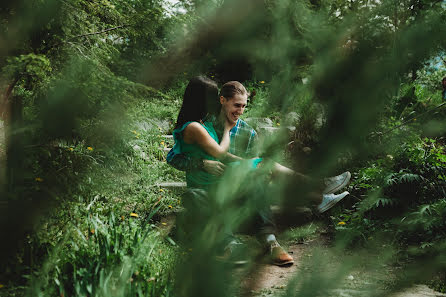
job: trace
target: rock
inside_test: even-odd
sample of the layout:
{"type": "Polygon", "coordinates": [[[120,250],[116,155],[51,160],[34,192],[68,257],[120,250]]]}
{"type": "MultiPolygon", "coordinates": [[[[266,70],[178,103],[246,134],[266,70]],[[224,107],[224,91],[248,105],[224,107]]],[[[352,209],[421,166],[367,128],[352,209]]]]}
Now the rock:
{"type": "Polygon", "coordinates": [[[185,188],[187,186],[186,182],[164,182],[162,183],[156,184],[156,186],[164,188],[185,188]]]}
{"type": "Polygon", "coordinates": [[[158,129],[163,133],[167,133],[169,131],[170,127],[170,122],[167,120],[165,120],[155,119],[154,122],[158,129]]]}
{"type": "Polygon", "coordinates": [[[354,280],[354,276],[353,275],[349,275],[347,278],[347,280],[351,280],[350,281],[354,280]]]}
{"type": "Polygon", "coordinates": [[[290,125],[294,125],[298,123],[300,119],[301,118],[299,114],[295,112],[289,112],[285,117],[285,122],[290,125]]]}
{"type": "Polygon", "coordinates": [[[247,123],[255,129],[257,129],[265,127],[272,127],[273,125],[273,123],[271,119],[267,118],[258,118],[252,117],[254,118],[248,118],[244,119],[247,123]]]}
{"type": "Polygon", "coordinates": [[[151,130],[154,129],[154,125],[152,123],[146,122],[137,122],[136,125],[137,129],[146,132],[151,130]]]}
{"type": "Polygon", "coordinates": [[[153,130],[157,130],[161,132],[162,133],[167,133],[170,129],[170,123],[168,120],[155,119],[151,120],[142,122],[137,122],[136,125],[137,129],[146,132],[153,130]]]}

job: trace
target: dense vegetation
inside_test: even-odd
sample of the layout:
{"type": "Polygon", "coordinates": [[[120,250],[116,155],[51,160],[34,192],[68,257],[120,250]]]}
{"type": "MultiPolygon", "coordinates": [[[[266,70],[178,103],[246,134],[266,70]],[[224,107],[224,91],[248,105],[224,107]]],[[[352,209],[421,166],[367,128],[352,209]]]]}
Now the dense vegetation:
{"type": "MultiPolygon", "coordinates": [[[[203,268],[193,251],[209,256],[215,247],[212,242],[199,242],[190,247],[179,246],[164,220],[171,214],[181,211],[181,194],[156,185],[164,181],[182,181],[185,174],[166,165],[163,149],[172,145],[163,135],[171,133],[188,79],[201,73],[217,81],[240,80],[253,93],[245,117],[269,117],[276,127],[293,126],[292,133],[278,133],[277,138],[264,137],[259,154],[266,158],[277,159],[300,171],[316,176],[328,176],[344,170],[352,171],[351,196],[322,220],[323,229],[328,229],[333,238],[333,245],[341,250],[364,249],[373,253],[374,264],[404,265],[406,271],[392,285],[392,290],[409,285],[415,280],[428,283],[445,291],[446,205],[446,110],[440,81],[446,75],[445,2],[424,0],[376,1],[372,0],[302,1],[275,0],[217,1],[181,0],[173,8],[161,0],[114,0],[80,1],[33,0],[29,1],[7,1],[0,6],[0,116],[0,201],[2,240],[0,280],[0,296],[230,296],[235,294],[226,268],[211,261],[203,268]]],[[[300,191],[297,185],[284,185],[275,195],[290,210],[295,206],[290,198],[300,191]]],[[[300,296],[315,296],[323,293],[314,284],[324,276],[310,274],[306,284],[300,283],[300,296]]],[[[223,218],[214,218],[202,224],[210,227],[199,231],[210,236],[223,218]]],[[[232,220],[251,211],[230,210],[224,214],[224,219],[232,220]]],[[[224,207],[231,190],[219,197],[224,207]]],[[[325,280],[335,286],[336,277],[325,280]]],[[[291,289],[286,296],[298,296],[291,289]]]]}

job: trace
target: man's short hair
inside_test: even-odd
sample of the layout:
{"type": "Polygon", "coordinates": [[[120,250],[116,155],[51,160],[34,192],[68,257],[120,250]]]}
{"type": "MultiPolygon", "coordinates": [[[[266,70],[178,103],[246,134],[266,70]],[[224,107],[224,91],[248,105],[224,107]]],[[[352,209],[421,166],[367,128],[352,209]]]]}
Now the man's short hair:
{"type": "Polygon", "coordinates": [[[223,85],[220,91],[220,96],[222,96],[226,98],[227,99],[233,98],[237,94],[250,96],[248,95],[250,95],[248,91],[246,89],[240,82],[236,81],[229,81],[223,85]]]}

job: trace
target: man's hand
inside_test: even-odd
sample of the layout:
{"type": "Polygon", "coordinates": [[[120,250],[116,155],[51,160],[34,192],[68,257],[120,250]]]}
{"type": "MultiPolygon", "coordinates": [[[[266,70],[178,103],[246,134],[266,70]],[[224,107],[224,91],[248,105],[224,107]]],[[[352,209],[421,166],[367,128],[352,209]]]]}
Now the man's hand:
{"type": "Polygon", "coordinates": [[[219,176],[223,174],[226,167],[226,165],[218,161],[204,159],[203,162],[203,169],[207,172],[213,175],[219,176]]]}

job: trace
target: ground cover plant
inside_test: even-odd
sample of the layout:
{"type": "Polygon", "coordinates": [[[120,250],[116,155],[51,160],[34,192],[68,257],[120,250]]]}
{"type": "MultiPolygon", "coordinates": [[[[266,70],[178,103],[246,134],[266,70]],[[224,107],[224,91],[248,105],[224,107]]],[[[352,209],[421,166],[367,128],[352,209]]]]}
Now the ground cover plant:
{"type": "MultiPolygon", "coordinates": [[[[10,1],[0,5],[0,117],[0,199],[2,242],[0,280],[0,296],[236,296],[244,293],[230,266],[215,259],[221,251],[222,227],[238,228],[255,211],[255,198],[233,207],[234,192],[255,185],[251,176],[239,171],[223,179],[215,197],[215,215],[200,223],[195,240],[185,244],[178,241],[181,225],[171,233],[165,218],[182,213],[182,193],[158,186],[165,181],[183,181],[185,174],[166,165],[164,149],[174,144],[163,135],[171,134],[188,79],[204,74],[221,84],[229,80],[241,80],[251,93],[245,116],[258,128],[262,144],[257,153],[266,159],[264,170],[268,175],[268,160],[277,160],[314,177],[324,177],[349,169],[353,175],[349,196],[326,216],[311,215],[317,222],[296,228],[297,219],[289,221],[282,239],[302,243],[317,238],[322,231],[332,240],[315,254],[279,294],[286,296],[336,295],[344,277],[356,269],[373,272],[387,266],[405,270],[383,286],[379,279],[364,281],[362,296],[385,296],[420,281],[445,290],[445,238],[446,190],[445,107],[441,81],[446,74],[444,33],[445,1],[285,1],[192,1],[119,1],[46,0],[42,1],[10,1]],[[328,254],[344,260],[321,272],[328,254]],[[257,119],[267,117],[269,126],[271,134],[262,131],[257,119]]],[[[278,216],[294,215],[302,189],[296,182],[271,186],[269,194],[282,209],[278,216]]],[[[256,260],[261,250],[257,245],[247,257],[256,260]]],[[[250,274],[256,265],[248,265],[241,273],[250,274]]]]}

